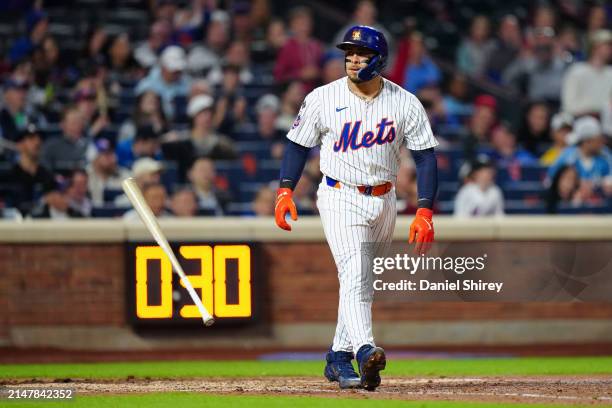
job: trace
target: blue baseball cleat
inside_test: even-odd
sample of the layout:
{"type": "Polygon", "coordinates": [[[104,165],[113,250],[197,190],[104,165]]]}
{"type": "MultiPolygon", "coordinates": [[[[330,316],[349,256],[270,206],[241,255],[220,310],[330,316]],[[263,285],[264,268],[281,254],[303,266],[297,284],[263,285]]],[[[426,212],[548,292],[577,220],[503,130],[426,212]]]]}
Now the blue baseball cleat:
{"type": "Polygon", "coordinates": [[[324,370],[324,375],[330,382],[337,381],[341,389],[357,388],[361,388],[361,380],[359,376],[356,372],[351,362],[353,358],[352,353],[343,351],[334,352],[331,348],[326,355],[326,359],[327,363],[324,370]]]}
{"type": "Polygon", "coordinates": [[[371,345],[363,345],[358,351],[356,355],[356,359],[358,363],[359,369],[361,376],[361,385],[367,390],[371,391],[377,388],[381,382],[381,378],[379,374],[380,371],[384,370],[386,363],[386,358],[384,350],[379,347],[375,347],[371,345]]]}

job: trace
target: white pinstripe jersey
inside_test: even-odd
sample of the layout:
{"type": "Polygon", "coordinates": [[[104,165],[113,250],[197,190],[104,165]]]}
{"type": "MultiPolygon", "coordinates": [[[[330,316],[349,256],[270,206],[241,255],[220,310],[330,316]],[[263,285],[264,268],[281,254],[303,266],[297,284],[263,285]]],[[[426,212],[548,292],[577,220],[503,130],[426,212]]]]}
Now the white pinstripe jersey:
{"type": "Polygon", "coordinates": [[[341,182],[351,185],[378,185],[389,181],[395,183],[400,157],[400,147],[404,144],[409,150],[421,150],[433,147],[439,144],[434,137],[425,111],[421,103],[414,95],[387,79],[383,79],[383,89],[373,100],[367,101],[354,94],[349,88],[347,76],[315,89],[307,95],[295,121],[287,136],[289,140],[306,147],[321,145],[321,155],[320,166],[322,173],[341,182]]]}

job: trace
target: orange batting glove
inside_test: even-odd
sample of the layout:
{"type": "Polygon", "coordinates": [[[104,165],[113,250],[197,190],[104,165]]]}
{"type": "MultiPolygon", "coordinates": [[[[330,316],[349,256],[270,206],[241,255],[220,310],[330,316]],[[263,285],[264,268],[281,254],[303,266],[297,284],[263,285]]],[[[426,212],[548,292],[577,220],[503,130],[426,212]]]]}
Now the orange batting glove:
{"type": "Polygon", "coordinates": [[[429,249],[434,239],[434,230],[432,218],[433,214],[433,210],[426,208],[419,208],[416,213],[416,215],[410,227],[409,238],[409,244],[415,243],[415,252],[419,254],[425,254],[429,249]]]}
{"type": "Polygon", "coordinates": [[[298,219],[296,206],[292,198],[292,190],[289,188],[279,188],[277,191],[277,197],[275,207],[275,216],[276,224],[282,229],[289,231],[291,231],[291,226],[287,222],[285,218],[287,212],[290,212],[292,220],[296,221],[298,219]]]}

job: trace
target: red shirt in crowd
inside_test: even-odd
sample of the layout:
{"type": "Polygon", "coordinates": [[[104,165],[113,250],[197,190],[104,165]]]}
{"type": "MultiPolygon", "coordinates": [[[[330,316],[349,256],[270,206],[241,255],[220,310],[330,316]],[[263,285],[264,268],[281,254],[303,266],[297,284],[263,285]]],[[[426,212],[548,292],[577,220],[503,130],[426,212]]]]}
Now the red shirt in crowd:
{"type": "Polygon", "coordinates": [[[313,90],[317,84],[317,79],[303,80],[301,74],[304,69],[309,66],[314,66],[319,70],[323,55],[323,48],[320,42],[314,39],[309,39],[304,42],[300,42],[294,38],[290,38],[279,51],[274,70],[275,81],[283,83],[295,80],[302,80],[306,92],[313,90]]]}

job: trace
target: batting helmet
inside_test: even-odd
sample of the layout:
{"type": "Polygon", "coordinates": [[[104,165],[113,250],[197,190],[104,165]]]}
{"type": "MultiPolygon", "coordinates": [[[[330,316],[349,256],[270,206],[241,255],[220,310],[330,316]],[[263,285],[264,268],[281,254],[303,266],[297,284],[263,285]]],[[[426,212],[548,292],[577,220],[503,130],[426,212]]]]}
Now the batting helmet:
{"type": "Polygon", "coordinates": [[[387,42],[383,33],[371,27],[362,25],[357,25],[350,28],[346,33],[341,43],[336,45],[338,49],[345,50],[350,46],[356,46],[365,48],[377,53],[369,62],[367,66],[358,72],[358,78],[363,81],[367,81],[381,74],[382,71],[386,65],[388,54],[388,49],[387,42]]]}

